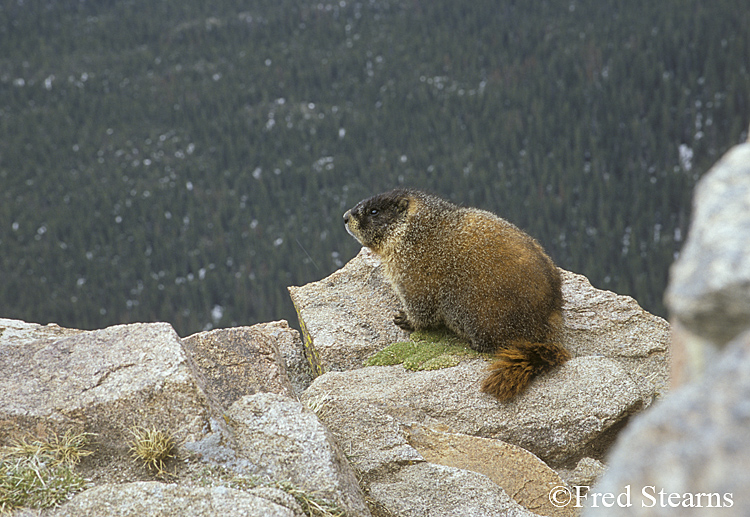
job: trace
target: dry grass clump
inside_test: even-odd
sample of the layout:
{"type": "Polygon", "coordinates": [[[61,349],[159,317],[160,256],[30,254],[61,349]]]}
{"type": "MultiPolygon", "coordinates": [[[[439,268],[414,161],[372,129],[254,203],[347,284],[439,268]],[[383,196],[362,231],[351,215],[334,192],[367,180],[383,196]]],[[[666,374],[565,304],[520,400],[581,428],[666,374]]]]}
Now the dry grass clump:
{"type": "Polygon", "coordinates": [[[62,436],[54,434],[44,439],[25,437],[14,440],[11,445],[0,448],[0,513],[9,513],[19,507],[46,508],[58,505],[86,487],[86,480],[72,469],[83,457],[93,453],[83,448],[88,442],[89,433],[77,433],[69,429],[62,436]]]}
{"type": "Polygon", "coordinates": [[[134,459],[143,462],[144,465],[150,469],[156,470],[157,475],[173,475],[165,470],[165,463],[168,459],[176,457],[175,450],[176,444],[171,434],[154,428],[148,429],[141,427],[134,427],[129,430],[134,438],[129,444],[130,451],[134,459]]]}
{"type": "Polygon", "coordinates": [[[269,488],[281,490],[294,498],[305,515],[309,517],[344,517],[347,513],[334,502],[325,499],[314,492],[301,489],[289,481],[276,481],[266,477],[259,476],[238,474],[218,465],[204,467],[199,473],[194,475],[193,480],[200,486],[208,487],[219,486],[224,486],[258,495],[253,489],[260,488],[269,488]]]}
{"type": "Polygon", "coordinates": [[[289,482],[276,482],[276,487],[288,493],[294,497],[300,505],[306,514],[312,517],[342,517],[346,514],[339,508],[334,504],[323,499],[318,498],[308,492],[297,487],[289,482]]]}
{"type": "Polygon", "coordinates": [[[264,480],[257,477],[235,476],[229,476],[228,482],[229,486],[236,489],[248,491],[257,487],[266,487],[279,489],[291,495],[298,503],[306,516],[313,517],[344,517],[345,512],[334,503],[321,498],[310,492],[300,488],[288,481],[280,481],[264,480]]]}

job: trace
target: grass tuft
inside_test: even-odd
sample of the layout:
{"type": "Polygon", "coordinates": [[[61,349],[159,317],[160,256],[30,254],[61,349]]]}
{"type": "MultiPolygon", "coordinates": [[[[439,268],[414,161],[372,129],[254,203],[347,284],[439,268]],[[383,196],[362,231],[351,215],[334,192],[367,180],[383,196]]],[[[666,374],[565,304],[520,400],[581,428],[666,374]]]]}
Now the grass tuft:
{"type": "Polygon", "coordinates": [[[165,470],[165,463],[168,459],[176,457],[175,450],[176,444],[172,435],[163,431],[154,428],[148,429],[141,427],[134,427],[129,430],[134,438],[129,444],[131,454],[135,460],[140,460],[144,465],[150,469],[156,470],[158,475],[172,474],[165,470]]]}
{"type": "Polygon", "coordinates": [[[289,482],[276,482],[275,486],[293,496],[300,505],[305,513],[311,517],[344,517],[345,512],[336,505],[322,499],[316,497],[312,494],[295,486],[289,482]]]}
{"type": "Polygon", "coordinates": [[[67,500],[75,493],[86,488],[86,480],[72,469],[83,457],[93,453],[83,448],[88,442],[89,433],[78,433],[68,430],[61,436],[53,433],[48,439],[28,437],[16,439],[11,445],[0,448],[0,513],[5,514],[22,507],[45,508],[56,506],[67,500]]]}
{"type": "Polygon", "coordinates": [[[302,509],[307,517],[344,517],[346,513],[334,503],[318,497],[312,493],[300,488],[288,481],[264,481],[256,477],[234,476],[229,481],[229,485],[234,488],[246,491],[253,488],[262,486],[274,488],[281,490],[291,495],[295,499],[302,509]]]}

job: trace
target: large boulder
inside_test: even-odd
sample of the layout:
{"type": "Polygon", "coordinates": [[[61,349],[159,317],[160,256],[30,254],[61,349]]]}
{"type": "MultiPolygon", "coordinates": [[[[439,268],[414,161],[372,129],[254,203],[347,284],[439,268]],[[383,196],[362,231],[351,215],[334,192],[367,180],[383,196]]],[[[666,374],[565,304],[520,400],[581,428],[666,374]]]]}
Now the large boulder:
{"type": "Polygon", "coordinates": [[[225,413],[234,438],[237,454],[253,466],[248,473],[276,480],[285,480],[326,500],[332,501],[350,517],[370,515],[356,478],[343,454],[328,431],[320,422],[314,413],[295,400],[277,394],[260,392],[240,399],[225,413]]]}
{"type": "Polygon", "coordinates": [[[366,359],[389,344],[405,339],[408,335],[392,323],[392,314],[399,306],[400,302],[380,271],[379,260],[369,249],[364,248],[356,258],[326,278],[300,287],[293,286],[288,288],[297,311],[307,353],[316,376],[327,371],[342,371],[360,368],[366,359]]]}
{"type": "Polygon", "coordinates": [[[570,472],[585,459],[601,458],[631,416],[644,409],[668,389],[669,326],[665,321],[642,310],[632,298],[593,288],[585,277],[564,271],[564,343],[574,356],[568,363],[534,380],[526,391],[509,403],[501,403],[478,390],[489,363],[479,356],[458,354],[442,368],[412,371],[401,365],[364,367],[364,360],[407,336],[393,324],[392,315],[400,304],[389,284],[384,280],[377,257],[364,247],[360,254],[329,278],[289,290],[298,312],[308,356],[315,358],[318,375],[301,399],[317,413],[349,457],[373,506],[397,514],[417,515],[428,510],[458,515],[492,515],[534,510],[545,515],[567,515],[570,509],[557,509],[549,502],[549,491],[566,483],[543,462],[570,472]],[[450,487],[458,480],[494,501],[492,510],[472,498],[456,498],[450,487]],[[438,479],[442,489],[432,489],[438,479]],[[524,453],[503,455],[510,450],[524,453]]]}
{"type": "Polygon", "coordinates": [[[646,407],[667,389],[669,326],[665,321],[644,311],[632,298],[593,288],[583,276],[563,271],[564,315],[565,319],[564,344],[576,357],[567,364],[534,381],[528,390],[513,402],[503,404],[479,392],[478,385],[486,373],[484,360],[468,359],[456,367],[423,372],[410,372],[398,366],[387,369],[363,368],[364,348],[356,343],[356,361],[345,351],[353,343],[368,342],[370,355],[403,337],[391,319],[391,309],[398,308],[398,301],[390,286],[384,281],[378,260],[366,249],[330,278],[291,291],[301,319],[306,341],[315,349],[321,340],[326,351],[319,353],[322,369],[330,372],[317,379],[305,395],[306,400],[327,395],[327,407],[359,407],[370,403],[381,407],[400,400],[405,402],[386,411],[404,424],[434,419],[458,432],[479,436],[499,438],[524,447],[556,465],[574,464],[585,455],[600,455],[629,416],[646,407]],[[353,325],[352,321],[362,319],[369,318],[367,324],[353,325]],[[379,330],[375,341],[372,337],[374,328],[395,330],[379,330]],[[370,306],[372,299],[386,302],[370,306]]]}
{"type": "Polygon", "coordinates": [[[84,433],[91,442],[83,447],[90,452],[77,467],[92,485],[50,515],[302,515],[294,497],[307,497],[335,512],[367,517],[369,513],[355,476],[327,430],[312,412],[299,403],[287,374],[287,364],[302,358],[300,337],[284,322],[206,332],[181,340],[168,323],[131,324],[90,331],[32,324],[13,320],[0,320],[0,445],[53,441],[67,432],[84,433]],[[131,455],[135,429],[159,431],[176,445],[171,456],[150,464],[131,455]]]}
{"type": "Polygon", "coordinates": [[[210,418],[206,397],[196,381],[190,368],[179,337],[168,323],[157,323],[122,325],[87,332],[30,324],[13,320],[0,320],[0,418],[0,442],[32,432],[37,434],[62,433],[69,429],[90,433],[94,442],[117,456],[127,456],[127,443],[132,437],[127,429],[137,426],[156,428],[170,432],[179,443],[202,439],[210,418]]]}
{"type": "Polygon", "coordinates": [[[609,459],[610,467],[583,502],[587,505],[586,516],[639,516],[689,514],[693,512],[706,512],[700,515],[745,516],[750,510],[750,472],[747,467],[750,462],[750,411],[747,404],[750,399],[750,333],[745,333],[728,344],[723,355],[706,373],[700,381],[689,383],[673,392],[649,411],[638,417],[622,434],[609,459]],[[593,493],[618,495],[629,491],[632,507],[604,507],[601,498],[596,504],[593,493]]]}
{"type": "Polygon", "coordinates": [[[693,514],[731,516],[750,515],[750,476],[746,467],[750,459],[750,326],[750,148],[749,142],[732,148],[701,180],[696,188],[693,215],[688,240],[672,269],[666,299],[676,329],[673,360],[674,384],[679,386],[660,402],[636,418],[621,436],[609,459],[610,467],[593,488],[585,516],[693,514]],[[631,507],[604,507],[601,495],[597,504],[592,494],[630,493],[631,507]]]}
{"type": "Polygon", "coordinates": [[[271,335],[262,328],[254,326],[217,329],[192,335],[182,340],[183,347],[205,383],[204,388],[220,405],[224,410],[241,397],[258,392],[268,392],[279,393],[289,397],[295,397],[293,388],[288,377],[285,361],[277,345],[278,336],[271,335]]]}
{"type": "Polygon", "coordinates": [[[692,219],[687,241],[670,271],[670,280],[665,298],[671,317],[677,320],[689,331],[721,346],[750,327],[750,179],[750,142],[734,147],[722,157],[697,185],[694,193],[692,219]]]}
{"type": "Polygon", "coordinates": [[[457,433],[498,439],[523,447],[555,466],[573,465],[584,456],[600,457],[612,438],[610,431],[615,431],[624,417],[641,409],[650,398],[623,368],[610,358],[592,357],[573,358],[553,375],[541,377],[519,396],[509,403],[499,403],[493,398],[479,391],[478,384],[484,373],[486,362],[481,359],[466,361],[454,367],[435,370],[411,372],[400,366],[372,367],[346,372],[331,372],[318,378],[303,395],[303,400],[313,407],[323,407],[318,416],[345,443],[352,443],[350,454],[356,468],[362,460],[368,465],[380,442],[388,449],[396,437],[384,440],[379,436],[385,430],[360,424],[383,412],[396,421],[386,430],[396,434],[400,426],[418,424],[449,429],[457,433]]]}
{"type": "Polygon", "coordinates": [[[563,281],[564,313],[563,342],[575,357],[586,356],[597,356],[611,358],[630,374],[634,381],[642,385],[643,389],[657,397],[663,395],[669,389],[670,333],[670,326],[665,320],[642,309],[632,297],[594,288],[585,276],[561,270],[563,281]]]}

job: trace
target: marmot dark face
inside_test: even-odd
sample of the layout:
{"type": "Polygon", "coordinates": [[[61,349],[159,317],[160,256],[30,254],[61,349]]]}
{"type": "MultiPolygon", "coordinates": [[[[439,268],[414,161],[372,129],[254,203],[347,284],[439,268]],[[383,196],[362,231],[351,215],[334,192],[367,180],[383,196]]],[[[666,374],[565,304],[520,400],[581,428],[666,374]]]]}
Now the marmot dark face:
{"type": "Polygon", "coordinates": [[[363,200],[343,215],[347,231],[363,245],[377,252],[380,247],[401,224],[406,221],[410,201],[409,190],[398,189],[363,200]]]}

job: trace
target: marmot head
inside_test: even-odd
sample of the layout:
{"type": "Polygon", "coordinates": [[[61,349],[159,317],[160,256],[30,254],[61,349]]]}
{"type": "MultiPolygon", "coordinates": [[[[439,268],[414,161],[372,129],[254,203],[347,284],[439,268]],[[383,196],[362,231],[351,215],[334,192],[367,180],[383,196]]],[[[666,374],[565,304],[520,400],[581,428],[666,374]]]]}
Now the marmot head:
{"type": "Polygon", "coordinates": [[[415,200],[414,192],[404,189],[397,189],[371,197],[360,202],[343,215],[347,231],[364,246],[368,247],[377,253],[385,242],[406,222],[410,206],[415,200]]]}

